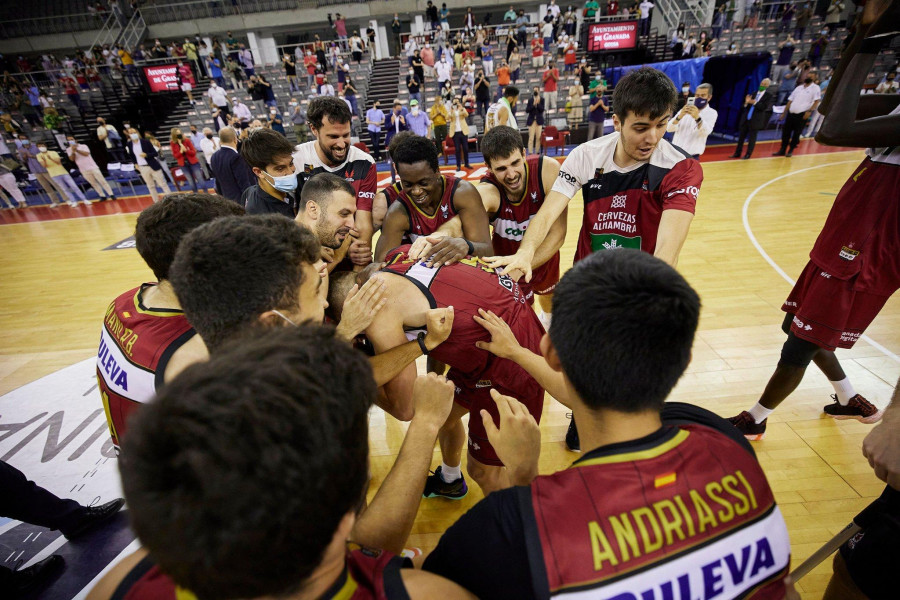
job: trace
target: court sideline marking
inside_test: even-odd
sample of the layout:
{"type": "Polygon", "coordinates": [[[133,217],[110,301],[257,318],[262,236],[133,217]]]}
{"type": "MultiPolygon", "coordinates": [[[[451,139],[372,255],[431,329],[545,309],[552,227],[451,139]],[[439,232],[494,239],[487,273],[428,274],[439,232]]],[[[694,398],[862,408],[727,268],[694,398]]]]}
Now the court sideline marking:
{"type": "MultiPolygon", "coordinates": [[[[808,171],[848,163],[857,163],[857,160],[845,160],[808,167],[787,173],[764,182],[749,194],[742,207],[742,216],[743,226],[748,237],[758,252],[775,271],[793,287],[796,283],[771,257],[763,248],[753,233],[749,223],[748,212],[750,203],[760,191],[779,180],[808,171]]],[[[888,357],[900,364],[900,357],[865,334],[860,337],[888,357]]]]}

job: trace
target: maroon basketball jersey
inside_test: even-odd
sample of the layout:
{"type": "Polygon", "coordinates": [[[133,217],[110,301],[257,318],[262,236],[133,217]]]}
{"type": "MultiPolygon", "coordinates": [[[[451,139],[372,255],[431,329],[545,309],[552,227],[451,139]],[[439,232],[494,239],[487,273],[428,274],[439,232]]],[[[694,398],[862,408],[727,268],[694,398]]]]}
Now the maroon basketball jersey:
{"type": "Polygon", "coordinates": [[[433,214],[429,215],[416,206],[409,198],[405,191],[400,190],[397,199],[405,209],[409,220],[410,226],[408,234],[410,241],[414,241],[420,236],[426,236],[432,234],[442,225],[453,218],[457,213],[453,204],[453,196],[459,184],[460,180],[450,175],[442,175],[443,185],[443,190],[440,203],[433,214]]]}
{"type": "Polygon", "coordinates": [[[450,337],[430,354],[436,359],[449,365],[468,380],[490,379],[485,374],[489,372],[495,373],[495,383],[514,389],[533,380],[525,371],[510,361],[499,358],[486,351],[475,347],[475,341],[490,341],[490,334],[473,319],[481,308],[492,311],[509,324],[520,344],[539,354],[543,329],[530,303],[530,295],[508,276],[498,273],[478,258],[467,257],[456,263],[435,268],[409,259],[405,254],[410,246],[401,246],[388,253],[384,270],[404,276],[413,281],[428,299],[433,309],[454,306],[455,316],[450,337]]]}
{"type": "Polygon", "coordinates": [[[149,402],[162,384],[165,368],[172,355],[196,333],[180,309],[148,309],[142,302],[143,291],[154,284],[148,283],[120,295],[110,304],[104,318],[96,368],[98,383],[113,443],[118,449],[121,436],[125,433],[127,419],[141,404],[149,402]]]}
{"type": "MultiPolygon", "coordinates": [[[[321,600],[397,600],[409,598],[400,574],[402,568],[411,566],[408,559],[402,558],[385,551],[371,549],[351,543],[347,543],[346,568],[330,589],[321,596],[321,600]]],[[[111,600],[195,600],[196,596],[189,591],[176,585],[173,580],[161,572],[148,555],[127,574],[114,593],[111,600]]]]}
{"type": "Polygon", "coordinates": [[[617,454],[612,446],[589,453],[566,470],[535,479],[531,486],[531,500],[541,556],[547,577],[541,585],[549,587],[550,597],[570,593],[575,597],[620,598],[782,598],[790,560],[790,548],[786,526],[761,467],[755,457],[720,432],[697,424],[669,428],[648,440],[644,447],[617,454]]]}

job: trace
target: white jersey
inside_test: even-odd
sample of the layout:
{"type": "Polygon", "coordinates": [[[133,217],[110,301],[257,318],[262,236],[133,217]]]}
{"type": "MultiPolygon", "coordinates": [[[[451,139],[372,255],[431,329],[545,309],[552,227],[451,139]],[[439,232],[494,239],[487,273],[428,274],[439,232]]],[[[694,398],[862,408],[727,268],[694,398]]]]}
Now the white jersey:
{"type": "Polygon", "coordinates": [[[485,117],[485,131],[489,131],[492,128],[499,125],[505,125],[514,129],[518,130],[517,122],[509,103],[505,98],[501,98],[501,100],[490,105],[485,117]],[[507,108],[507,118],[505,123],[497,123],[497,116],[501,108],[507,108]]]}
{"type": "Polygon", "coordinates": [[[377,188],[377,172],[375,162],[369,154],[352,145],[349,147],[346,160],[338,166],[333,167],[324,164],[319,157],[315,147],[318,141],[314,140],[296,146],[293,155],[293,161],[298,177],[298,195],[307,179],[319,173],[328,172],[340,176],[353,186],[357,196],[357,210],[371,211],[374,198],[377,188]]]}

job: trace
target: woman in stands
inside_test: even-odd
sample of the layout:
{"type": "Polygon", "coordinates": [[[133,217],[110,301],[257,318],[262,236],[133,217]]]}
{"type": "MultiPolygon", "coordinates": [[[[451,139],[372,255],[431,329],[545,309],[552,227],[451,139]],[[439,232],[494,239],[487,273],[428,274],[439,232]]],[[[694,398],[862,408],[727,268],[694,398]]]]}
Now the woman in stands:
{"type": "Polygon", "coordinates": [[[193,144],[189,138],[185,138],[179,128],[172,128],[170,134],[170,146],[172,153],[182,170],[186,178],[190,180],[192,189],[194,193],[198,193],[198,184],[202,184],[202,175],[200,166],[197,156],[197,151],[193,144]]]}

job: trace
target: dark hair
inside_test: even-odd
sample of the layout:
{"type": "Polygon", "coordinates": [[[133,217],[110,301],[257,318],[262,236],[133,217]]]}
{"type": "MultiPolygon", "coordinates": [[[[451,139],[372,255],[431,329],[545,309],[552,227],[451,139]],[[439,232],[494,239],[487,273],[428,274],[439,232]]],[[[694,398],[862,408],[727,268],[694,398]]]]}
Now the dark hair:
{"type": "Polygon", "coordinates": [[[304,326],[254,332],[207,362],[194,364],[173,380],[131,422],[119,462],[132,527],[165,574],[201,598],[234,598],[281,597],[297,593],[320,562],[342,519],[360,503],[368,477],[367,415],[377,389],[366,357],[334,337],[332,328],[304,326]]]}
{"type": "Polygon", "coordinates": [[[387,151],[392,160],[394,160],[394,152],[399,145],[409,138],[417,135],[410,130],[406,130],[398,133],[393,136],[389,145],[388,146],[387,151]]]}
{"type": "Polygon", "coordinates": [[[520,93],[518,87],[511,85],[504,87],[503,96],[509,98],[513,97],[517,97],[520,93]]]}
{"type": "Polygon", "coordinates": [[[525,150],[521,135],[519,131],[508,126],[500,125],[492,128],[482,137],[481,148],[485,163],[489,167],[493,159],[504,159],[511,156],[517,150],[521,151],[524,155],[525,150]]]}
{"type": "Polygon", "coordinates": [[[306,205],[307,202],[312,201],[316,202],[324,209],[330,201],[332,193],[342,191],[348,194],[355,199],[356,193],[351,185],[343,178],[331,173],[324,172],[315,175],[306,181],[302,189],[300,197],[301,203],[301,207],[306,205]]]}
{"type": "Polygon", "coordinates": [[[611,409],[623,412],[636,412],[661,409],[666,398],[688,365],[700,310],[700,300],[697,294],[677,271],[661,260],[639,250],[623,249],[612,251],[600,251],[577,263],[560,281],[553,298],[553,318],[549,334],[567,376],[585,405],[593,409],[611,409]]]}
{"type": "Polygon", "coordinates": [[[186,316],[211,351],[220,346],[224,340],[256,322],[260,315],[269,310],[297,306],[299,289],[303,280],[302,265],[315,263],[319,259],[320,245],[315,235],[306,228],[281,215],[250,215],[243,218],[223,218],[198,228],[185,237],[177,252],[171,268],[171,281],[186,316]]]}
{"type": "Polygon", "coordinates": [[[256,167],[264,170],[278,158],[292,155],[294,146],[280,133],[270,129],[257,128],[251,130],[242,143],[240,152],[245,161],[252,167],[256,167]]]}
{"type": "Polygon", "coordinates": [[[616,83],[613,94],[613,104],[614,112],[624,124],[629,112],[635,115],[646,115],[652,119],[656,119],[669,113],[675,104],[678,93],[671,79],[661,71],[648,67],[643,67],[631,71],[616,83]]]}
{"type": "Polygon", "coordinates": [[[321,96],[313,99],[309,102],[307,113],[307,119],[310,125],[317,129],[321,128],[323,124],[323,119],[327,116],[330,122],[342,124],[351,122],[351,113],[349,108],[345,102],[339,98],[331,96],[321,96]]]}
{"type": "Polygon", "coordinates": [[[165,196],[160,202],[153,204],[141,212],[137,219],[135,230],[135,242],[138,252],[159,281],[168,279],[170,266],[174,260],[179,243],[188,233],[197,227],[220,217],[244,215],[244,209],[236,203],[214,194],[198,193],[179,193],[165,196]]]}
{"type": "Polygon", "coordinates": [[[414,164],[419,162],[426,161],[434,172],[439,171],[438,152],[433,142],[424,137],[416,135],[413,135],[406,138],[391,151],[391,155],[392,159],[395,164],[414,164]]]}

